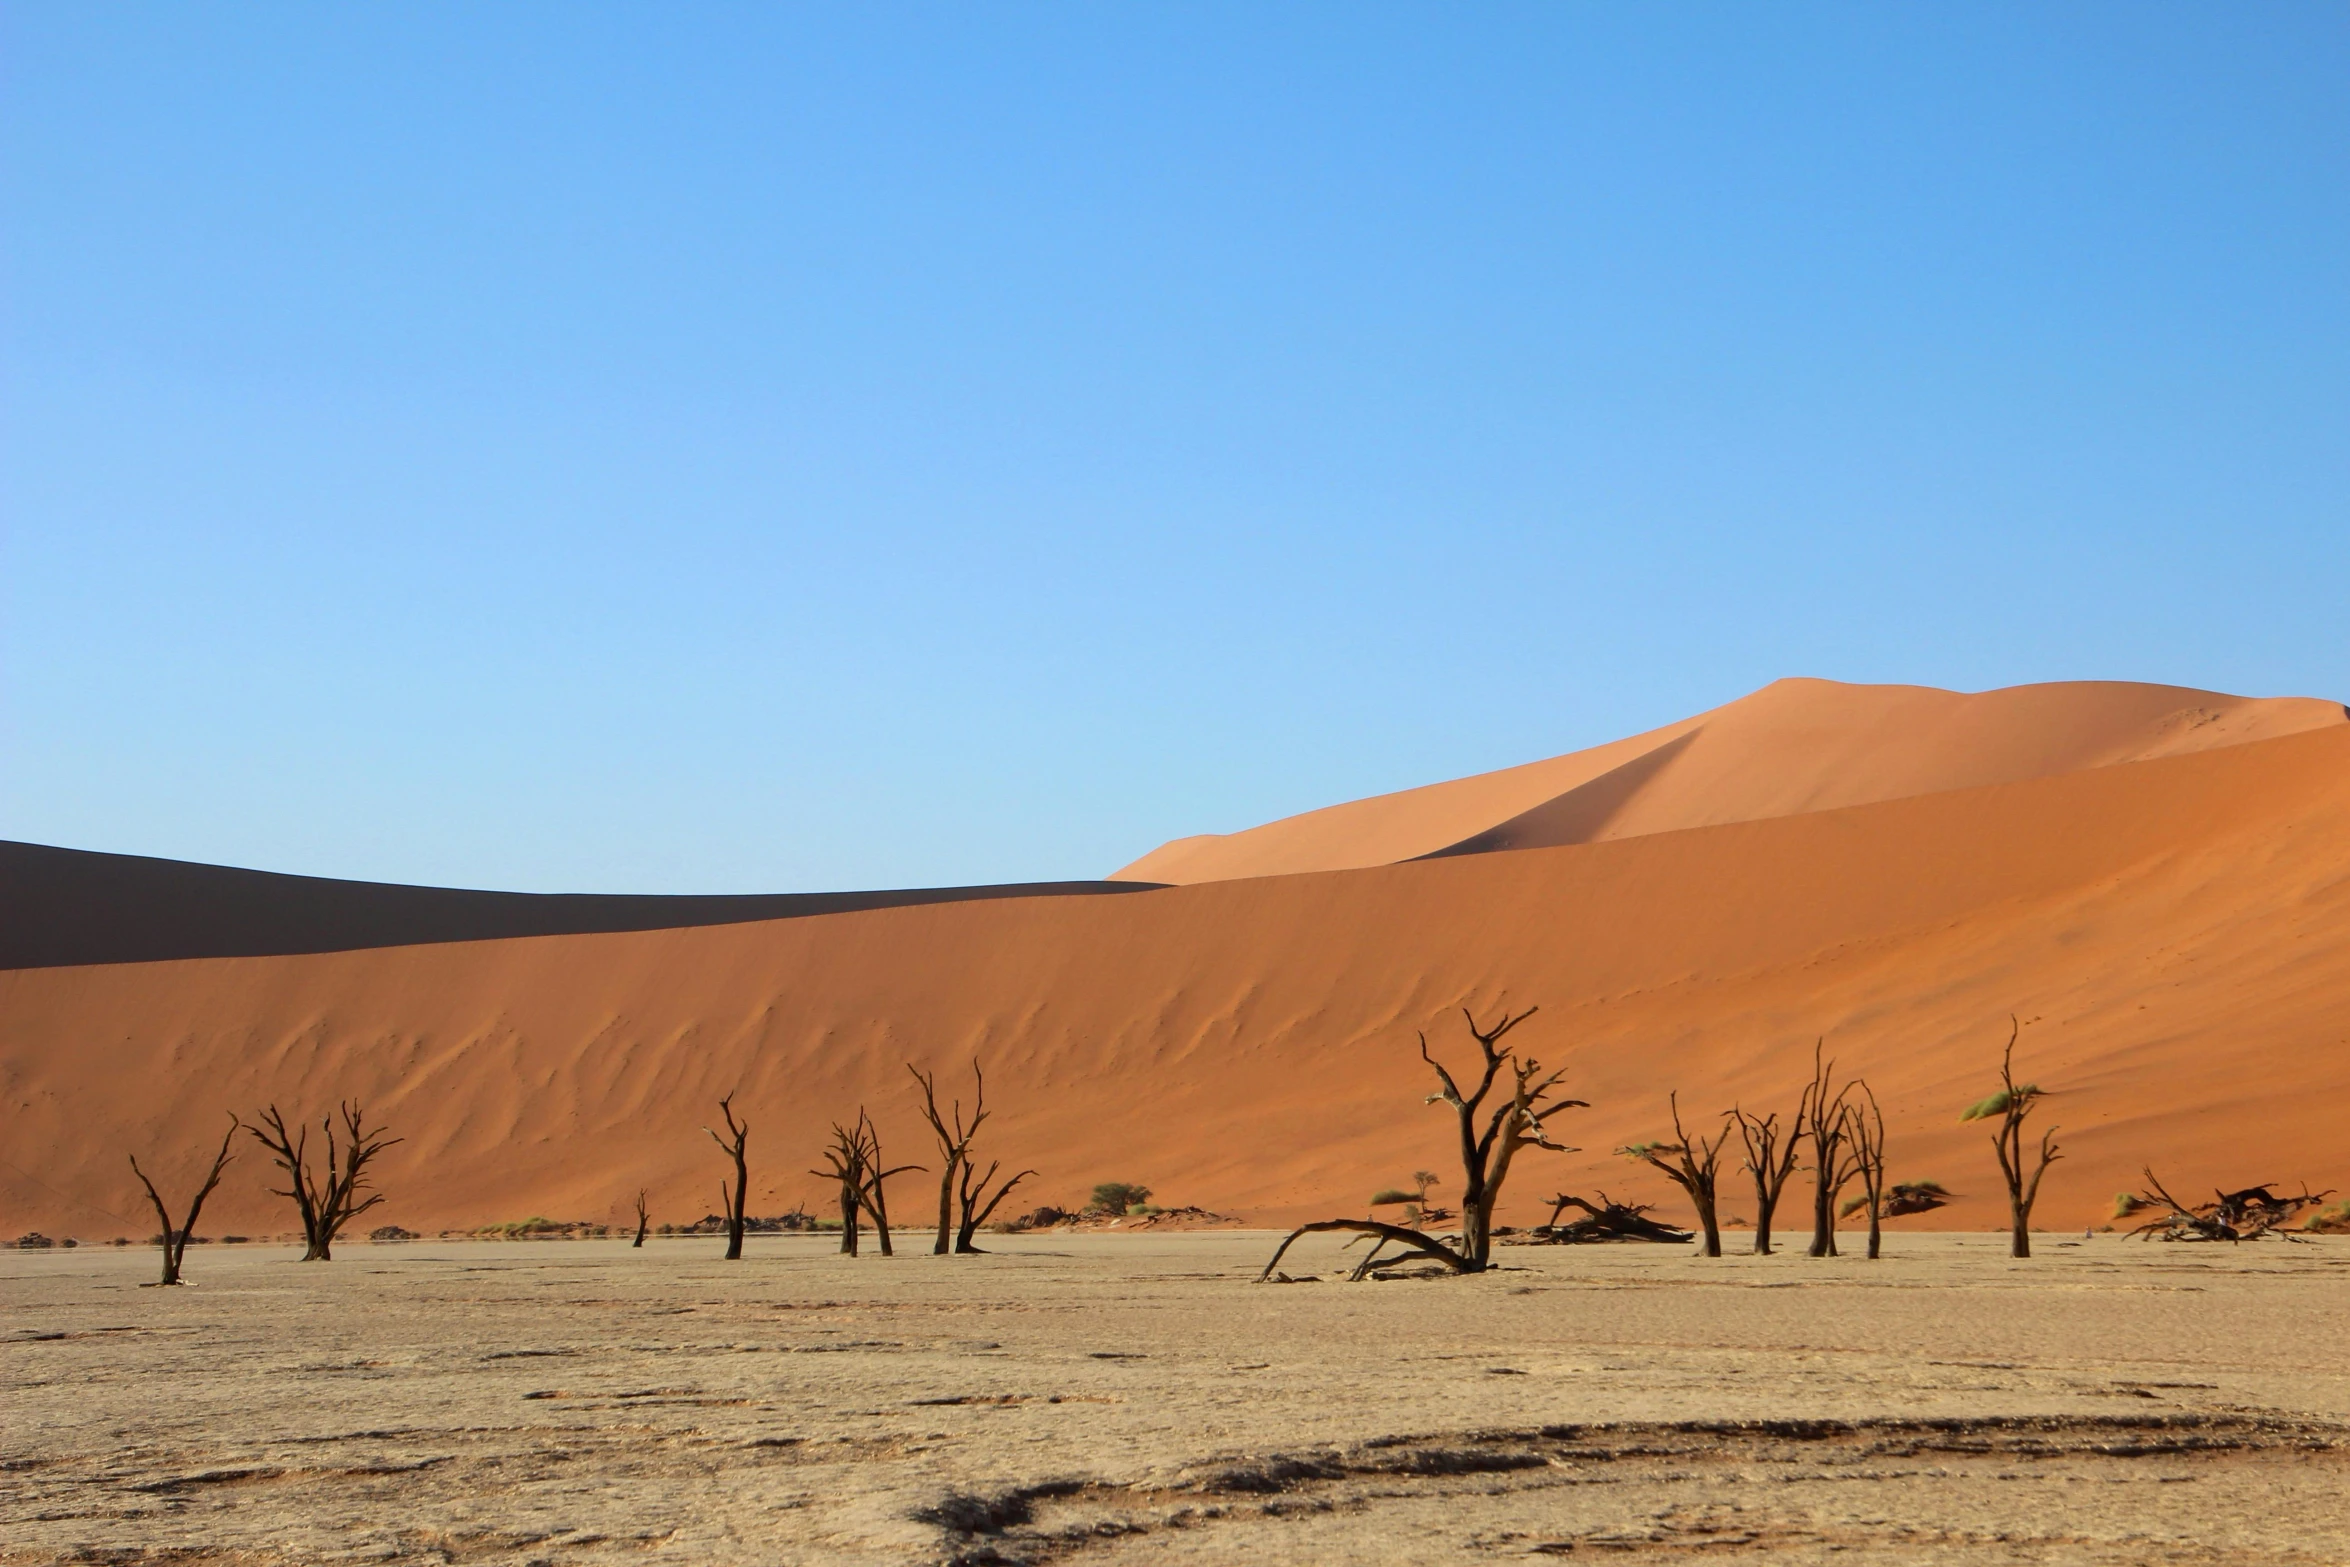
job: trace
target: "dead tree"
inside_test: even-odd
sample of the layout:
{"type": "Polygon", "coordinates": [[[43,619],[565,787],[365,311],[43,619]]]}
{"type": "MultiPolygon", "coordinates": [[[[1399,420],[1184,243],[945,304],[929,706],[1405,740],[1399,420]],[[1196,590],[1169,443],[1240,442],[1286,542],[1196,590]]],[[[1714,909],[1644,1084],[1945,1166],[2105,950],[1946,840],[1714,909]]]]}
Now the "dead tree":
{"type": "Polygon", "coordinates": [[[1933,1211],[1947,1206],[1953,1195],[1939,1183],[1928,1179],[1893,1184],[1887,1191],[1882,1204],[1884,1218],[1895,1218],[1933,1211]]]}
{"type": "Polygon", "coordinates": [[[833,1141],[823,1154],[828,1167],[810,1173],[838,1182],[842,1232],[839,1250],[843,1255],[859,1255],[861,1218],[864,1205],[865,1153],[862,1141],[836,1122],[833,1126],[833,1141]]]}
{"type": "Polygon", "coordinates": [[[989,1185],[996,1180],[1001,1163],[992,1159],[984,1174],[978,1171],[975,1163],[966,1157],[959,1185],[959,1217],[956,1228],[955,1251],[959,1254],[979,1254],[981,1250],[975,1243],[976,1232],[1006,1195],[1023,1180],[1038,1172],[1026,1168],[1006,1179],[989,1194],[989,1185]]]}
{"type": "Polygon", "coordinates": [[[1702,1254],[1712,1259],[1722,1256],[1717,1204],[1718,1163],[1731,1130],[1726,1124],[1714,1140],[1691,1143],[1678,1115],[1677,1092],[1669,1096],[1676,1141],[1669,1143],[1633,1144],[1617,1150],[1622,1155],[1647,1162],[1683,1188],[1694,1204],[1703,1238],[1702,1254]]]}
{"type": "Polygon", "coordinates": [[[135,1154],[129,1156],[131,1166],[160,1218],[163,1256],[162,1275],[158,1283],[163,1286],[180,1286],[185,1249],[206,1199],[217,1185],[227,1164],[233,1160],[230,1151],[235,1133],[242,1125],[232,1113],[229,1126],[213,1162],[188,1207],[184,1222],[175,1229],[165,1203],[153,1183],[139,1166],[135,1154]]]}
{"type": "Polygon", "coordinates": [[[810,1173],[838,1182],[842,1215],[841,1253],[854,1256],[860,1252],[861,1215],[872,1217],[883,1256],[894,1255],[883,1183],[891,1176],[923,1168],[917,1164],[884,1169],[878,1131],[861,1107],[854,1128],[833,1124],[833,1141],[823,1154],[828,1167],[810,1173]]]}
{"type": "Polygon", "coordinates": [[[2226,1241],[2234,1244],[2274,1234],[2289,1240],[2297,1238],[2281,1233],[2280,1226],[2307,1209],[2321,1207],[2332,1191],[2310,1194],[2305,1185],[2302,1193],[2279,1197],[2268,1184],[2230,1192],[2215,1191],[2213,1201],[2189,1207],[2171,1196],[2148,1167],[2144,1172],[2147,1188],[2129,1199],[2131,1212],[2157,1207],[2168,1209],[2167,1213],[2130,1231],[2144,1239],[2171,1241],[2226,1241]]]}
{"type": "Polygon", "coordinates": [[[968,1126],[958,1097],[949,1112],[942,1112],[936,1102],[935,1077],[907,1063],[907,1069],[922,1090],[924,1115],[941,1149],[942,1173],[932,1255],[947,1255],[952,1249],[955,1214],[956,1179],[971,1142],[985,1117],[983,1076],[975,1058],[974,1073],[979,1080],[978,1099],[968,1126]]]}
{"type": "Polygon", "coordinates": [[[933,1078],[908,1065],[924,1094],[924,1113],[941,1147],[942,1167],[938,1222],[932,1255],[980,1254],[974,1237],[1004,1197],[1022,1181],[1038,1172],[1026,1169],[995,1185],[1001,1161],[991,1161],[985,1172],[979,1171],[970,1146],[990,1113],[985,1106],[983,1073],[974,1059],[975,1101],[967,1122],[959,1098],[946,1113],[937,1106],[933,1078]]]}
{"type": "Polygon", "coordinates": [[[860,1197],[873,1221],[882,1254],[893,1257],[894,1252],[886,1205],[885,1180],[891,1176],[921,1170],[923,1166],[911,1165],[885,1169],[878,1129],[860,1106],[857,1127],[853,1135],[858,1139],[863,1153],[863,1181],[860,1187],[860,1197]]]}
{"type": "Polygon", "coordinates": [[[1695,1238],[1692,1233],[1646,1218],[1650,1206],[1614,1203],[1602,1190],[1597,1204],[1579,1196],[1561,1193],[1553,1197],[1550,1222],[1531,1231],[1534,1240],[1546,1244],[1580,1244],[1621,1241],[1643,1241],[1683,1245],[1695,1238]],[[1562,1226],[1558,1220],[1568,1207],[1579,1208],[1587,1216],[1562,1226]]]}
{"type": "Polygon", "coordinates": [[[338,1107],[343,1136],[338,1143],[336,1116],[321,1118],[327,1145],[323,1179],[312,1175],[306,1160],[306,1127],[290,1130],[274,1103],[257,1118],[260,1124],[245,1127],[270,1153],[289,1178],[289,1189],[271,1191],[294,1200],[305,1235],[305,1260],[330,1261],[332,1243],[347,1224],[385,1200],[379,1191],[359,1201],[359,1193],[370,1188],[366,1169],[383,1150],[404,1140],[366,1130],[362,1108],[354,1101],[338,1107]]]}
{"type": "Polygon", "coordinates": [[[2042,1132],[2035,1160],[2027,1176],[2023,1125],[2037,1101],[2048,1092],[2035,1084],[2016,1084],[2012,1072],[2012,1055],[2021,1025],[2011,1014],[2011,1035],[2003,1053],[2001,1091],[1965,1109],[1961,1122],[1998,1118],[2000,1124],[1993,1141],[2011,1206],[2011,1258],[2030,1258],[2029,1219],[2046,1168],[2060,1157],[2053,1126],[2042,1132]]]}
{"type": "Polygon", "coordinates": [[[725,1260],[740,1260],[742,1255],[747,1195],[747,1121],[739,1122],[731,1111],[731,1094],[719,1102],[729,1135],[722,1137],[713,1129],[704,1129],[732,1163],[734,1176],[731,1195],[722,1179],[721,1195],[727,1227],[728,1243],[725,1260]]]}
{"type": "Polygon", "coordinates": [[[1745,1151],[1744,1167],[1754,1180],[1757,1210],[1752,1248],[1754,1255],[1771,1255],[1773,1218],[1785,1185],[1800,1156],[1803,1123],[1800,1108],[1795,1122],[1782,1133],[1775,1113],[1757,1119],[1739,1108],[1732,1111],[1745,1151]]]}
{"type": "Polygon", "coordinates": [[[974,1107],[967,1123],[958,1097],[949,1111],[942,1112],[936,1101],[935,1078],[907,1063],[908,1069],[922,1090],[925,1118],[933,1129],[941,1150],[942,1171],[933,1255],[946,1255],[956,1249],[958,1177],[969,1155],[970,1146],[989,1113],[984,1106],[984,1077],[976,1057],[973,1063],[976,1087],[974,1107]]]}
{"type": "Polygon", "coordinates": [[[1850,1086],[1831,1092],[1834,1063],[1823,1059],[1824,1039],[1815,1045],[1815,1071],[1803,1097],[1798,1119],[1810,1143],[1815,1184],[1813,1198],[1813,1234],[1807,1254],[1814,1258],[1837,1255],[1834,1206],[1837,1193],[1850,1177],[1843,1152],[1849,1129],[1845,1112],[1850,1086]]]}
{"type": "Polygon", "coordinates": [[[1492,1028],[1481,1028],[1465,1006],[1462,1011],[1483,1058],[1476,1091],[1465,1095],[1449,1071],[1430,1054],[1424,1032],[1419,1037],[1420,1053],[1441,1085],[1425,1102],[1449,1104],[1457,1116],[1464,1177],[1460,1233],[1449,1242],[1418,1229],[1370,1220],[1338,1219],[1302,1225],[1283,1240],[1259,1278],[1269,1279],[1282,1255],[1299,1236],[1314,1232],[1348,1230],[1406,1247],[1408,1252],[1379,1261],[1379,1245],[1357,1268],[1355,1277],[1422,1258],[1433,1259],[1454,1273],[1480,1273],[1489,1266],[1492,1213],[1518,1150],[1529,1145],[1560,1152],[1575,1151],[1550,1141],[1546,1127],[1549,1118],[1569,1108],[1587,1107],[1586,1101],[1567,1099],[1544,1104],[1563,1071],[1543,1074],[1537,1060],[1515,1060],[1513,1051],[1496,1047],[1503,1038],[1538,1009],[1503,1016],[1492,1028]],[[1505,1067],[1512,1078],[1506,1095],[1488,1111],[1483,1109],[1505,1067]]]}
{"type": "Polygon", "coordinates": [[[641,1188],[635,1198],[636,1228],[632,1248],[643,1248],[649,1228],[649,1213],[646,1190],[641,1188]]]}
{"type": "Polygon", "coordinates": [[[1868,1222],[1866,1256],[1870,1261],[1881,1258],[1881,1226],[1885,1213],[1886,1179],[1886,1139],[1884,1121],[1873,1092],[1863,1079],[1855,1084],[1865,1103],[1856,1102],[1849,1109],[1850,1170],[1862,1182],[1863,1194],[1857,1201],[1865,1205],[1868,1222]]]}

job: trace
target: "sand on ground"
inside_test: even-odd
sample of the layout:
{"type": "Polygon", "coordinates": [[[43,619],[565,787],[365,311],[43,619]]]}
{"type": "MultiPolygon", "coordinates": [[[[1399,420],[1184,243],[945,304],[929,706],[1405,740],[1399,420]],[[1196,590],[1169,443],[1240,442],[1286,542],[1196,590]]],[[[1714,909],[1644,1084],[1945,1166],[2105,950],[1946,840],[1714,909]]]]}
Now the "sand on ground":
{"type": "MultiPolygon", "coordinates": [[[[717,1242],[357,1245],[323,1266],[274,1248],[196,1248],[189,1289],[151,1290],[152,1251],[0,1252],[0,1565],[85,1561],[193,1564],[397,1563],[1434,1562],[1534,1559],[1936,1563],[2337,1563],[2349,1556],[2350,1238],[2226,1249],[2044,1235],[2031,1262],[2009,1261],[2002,1236],[1894,1235],[1886,1260],[1694,1256],[1688,1247],[1500,1248],[1494,1273],[1462,1280],[1256,1285],[1270,1234],[1014,1237],[983,1258],[840,1258],[818,1237],[755,1238],[743,1262],[722,1263],[717,1242]]],[[[1322,1274],[1352,1260],[1336,1243],[1312,1243],[1284,1266],[1322,1274]]]]}

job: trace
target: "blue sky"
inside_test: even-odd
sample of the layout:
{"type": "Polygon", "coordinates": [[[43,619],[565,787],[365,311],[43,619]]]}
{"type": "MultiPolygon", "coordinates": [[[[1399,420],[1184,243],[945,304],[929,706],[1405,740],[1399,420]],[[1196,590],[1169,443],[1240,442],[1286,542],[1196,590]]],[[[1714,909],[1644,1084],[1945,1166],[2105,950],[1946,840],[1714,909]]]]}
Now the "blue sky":
{"type": "Polygon", "coordinates": [[[1164,839],[1557,753],[1671,720],[1788,674],[1957,686],[2129,677],[2261,694],[2350,694],[2350,10],[2318,6],[97,6],[8,4],[0,38],[0,836],[322,874],[543,890],[789,890],[1101,875],[1164,839]]]}

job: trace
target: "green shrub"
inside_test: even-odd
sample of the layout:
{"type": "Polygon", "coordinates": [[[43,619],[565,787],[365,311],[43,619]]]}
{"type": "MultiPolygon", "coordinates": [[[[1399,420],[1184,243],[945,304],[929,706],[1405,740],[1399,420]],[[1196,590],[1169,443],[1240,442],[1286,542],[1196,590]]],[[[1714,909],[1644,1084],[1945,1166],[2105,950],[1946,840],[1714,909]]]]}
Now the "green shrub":
{"type": "Polygon", "coordinates": [[[1370,1206],[1406,1205],[1416,1203],[1419,1199],[1412,1193],[1390,1188],[1379,1191],[1370,1200],[1370,1206]]]}
{"type": "Polygon", "coordinates": [[[1151,1189],[1140,1184],[1124,1182],[1104,1182],[1096,1185],[1092,1191],[1090,1205],[1093,1209],[1112,1214],[1121,1215],[1148,1201],[1152,1194],[1151,1189]]]}

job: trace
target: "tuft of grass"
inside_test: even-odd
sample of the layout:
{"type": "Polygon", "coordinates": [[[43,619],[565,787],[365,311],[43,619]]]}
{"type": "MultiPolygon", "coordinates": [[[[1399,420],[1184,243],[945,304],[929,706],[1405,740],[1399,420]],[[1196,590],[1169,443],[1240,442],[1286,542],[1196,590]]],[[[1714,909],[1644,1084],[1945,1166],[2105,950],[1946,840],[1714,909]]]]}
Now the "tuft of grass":
{"type": "Polygon", "coordinates": [[[1415,1194],[1397,1189],[1389,1188],[1377,1192],[1370,1200],[1370,1206],[1409,1205],[1419,1201],[1415,1194]]]}
{"type": "Polygon", "coordinates": [[[2025,1103],[2041,1095],[2042,1091],[2035,1083],[2017,1086],[2012,1095],[2004,1089],[1968,1107],[1959,1118],[1963,1123],[2005,1115],[2014,1104],[2025,1103]]]}
{"type": "Polygon", "coordinates": [[[2308,1216],[2301,1227],[2306,1231],[2321,1233],[2350,1233],[2350,1198],[2329,1207],[2322,1209],[2308,1216]]]}
{"type": "Polygon", "coordinates": [[[2115,1194],[2111,1219],[2116,1220],[2130,1217],[2154,1205],[2135,1193],[2124,1191],[2115,1194]]]}

